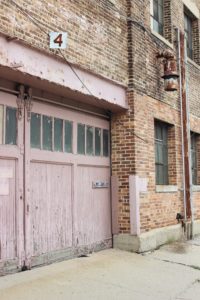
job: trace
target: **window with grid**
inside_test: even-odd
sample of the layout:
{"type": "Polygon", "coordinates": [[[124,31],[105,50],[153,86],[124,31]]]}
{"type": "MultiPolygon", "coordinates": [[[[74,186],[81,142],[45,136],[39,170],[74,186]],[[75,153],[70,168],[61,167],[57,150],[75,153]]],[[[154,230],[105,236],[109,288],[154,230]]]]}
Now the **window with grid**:
{"type": "Polygon", "coordinates": [[[193,59],[193,27],[192,25],[193,21],[191,17],[186,13],[184,15],[184,27],[186,43],[187,51],[187,56],[192,59],[193,59]]]}
{"type": "Polygon", "coordinates": [[[169,184],[168,171],[168,124],[159,121],[155,121],[155,161],[156,181],[156,185],[167,185],[169,184]]]}
{"type": "Polygon", "coordinates": [[[97,156],[108,157],[109,155],[109,133],[108,129],[104,129],[86,125],[84,124],[80,124],[79,122],[77,130],[77,152],[78,154],[87,155],[92,155],[97,156]]]}
{"type": "Polygon", "coordinates": [[[164,0],[153,0],[153,4],[152,15],[152,24],[153,30],[163,36],[164,34],[164,0]]]}
{"type": "Polygon", "coordinates": [[[18,133],[17,126],[17,109],[13,107],[11,107],[4,105],[0,105],[0,145],[2,144],[13,145],[17,145],[17,131],[18,133]]]}
{"type": "Polygon", "coordinates": [[[197,134],[196,134],[192,132],[191,133],[191,165],[192,179],[192,183],[193,185],[197,185],[197,168],[198,170],[197,163],[197,134]]]}

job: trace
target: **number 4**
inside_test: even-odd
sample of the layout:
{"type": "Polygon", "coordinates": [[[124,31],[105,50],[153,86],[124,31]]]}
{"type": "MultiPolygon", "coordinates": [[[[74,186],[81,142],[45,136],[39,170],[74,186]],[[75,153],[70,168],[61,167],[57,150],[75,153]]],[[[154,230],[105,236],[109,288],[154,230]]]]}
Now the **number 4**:
{"type": "Polygon", "coordinates": [[[62,39],[62,34],[60,34],[54,39],[54,43],[59,44],[59,47],[61,47],[63,42],[62,39]]]}

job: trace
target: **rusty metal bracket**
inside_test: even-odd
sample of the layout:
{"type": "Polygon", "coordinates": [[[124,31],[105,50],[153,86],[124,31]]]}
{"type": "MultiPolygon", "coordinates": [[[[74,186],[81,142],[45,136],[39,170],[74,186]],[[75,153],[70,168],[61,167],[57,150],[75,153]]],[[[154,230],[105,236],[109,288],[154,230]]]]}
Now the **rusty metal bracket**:
{"type": "Polygon", "coordinates": [[[169,50],[165,50],[161,51],[158,51],[156,57],[157,55],[157,58],[171,59],[175,58],[175,56],[173,52],[169,50]]]}
{"type": "Polygon", "coordinates": [[[27,121],[29,122],[31,118],[31,112],[33,104],[32,103],[32,88],[28,88],[27,93],[27,95],[25,99],[25,105],[27,112],[27,121]]]}
{"type": "Polygon", "coordinates": [[[25,94],[25,89],[24,85],[20,85],[19,88],[19,93],[16,101],[17,103],[17,119],[20,120],[22,119],[23,115],[24,104],[25,94]]]}
{"type": "Polygon", "coordinates": [[[157,52],[157,56],[156,54],[157,59],[161,60],[162,64],[163,64],[164,74],[162,77],[164,80],[164,87],[165,91],[177,91],[178,89],[178,78],[179,76],[177,72],[177,63],[176,58],[172,51],[168,50],[163,51],[157,52]]]}

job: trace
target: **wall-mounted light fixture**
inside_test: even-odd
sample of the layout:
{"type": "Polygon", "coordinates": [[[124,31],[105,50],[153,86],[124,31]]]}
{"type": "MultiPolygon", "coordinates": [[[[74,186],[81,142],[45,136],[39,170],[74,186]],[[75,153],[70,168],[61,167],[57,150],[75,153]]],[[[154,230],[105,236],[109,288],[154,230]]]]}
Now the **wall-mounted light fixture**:
{"type": "Polygon", "coordinates": [[[179,76],[177,72],[177,64],[176,59],[174,55],[171,51],[167,50],[157,53],[157,58],[162,59],[162,61],[164,69],[164,74],[162,77],[164,80],[164,87],[165,91],[177,91],[178,89],[178,80],[179,76]]]}

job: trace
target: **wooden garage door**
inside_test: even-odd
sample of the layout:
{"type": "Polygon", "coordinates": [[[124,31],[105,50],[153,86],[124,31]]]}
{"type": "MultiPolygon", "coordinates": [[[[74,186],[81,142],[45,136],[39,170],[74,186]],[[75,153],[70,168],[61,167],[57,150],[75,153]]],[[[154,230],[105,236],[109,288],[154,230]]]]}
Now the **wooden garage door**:
{"type": "Polygon", "coordinates": [[[110,196],[110,173],[109,150],[109,124],[107,120],[66,109],[58,106],[54,106],[34,101],[32,107],[31,120],[25,124],[26,162],[25,170],[26,174],[26,195],[26,264],[32,266],[64,258],[80,251],[88,249],[92,250],[111,240],[111,219],[110,196]]]}
{"type": "Polygon", "coordinates": [[[24,267],[29,268],[33,266],[48,263],[55,260],[60,260],[64,258],[111,245],[111,219],[110,196],[109,128],[109,124],[107,120],[90,115],[68,110],[65,108],[34,101],[17,101],[17,96],[0,92],[0,274],[24,267]]]}

